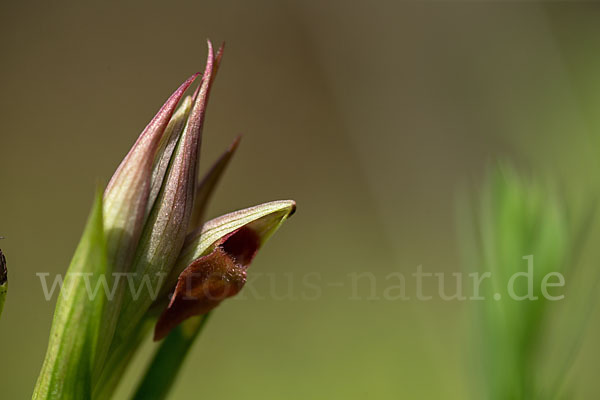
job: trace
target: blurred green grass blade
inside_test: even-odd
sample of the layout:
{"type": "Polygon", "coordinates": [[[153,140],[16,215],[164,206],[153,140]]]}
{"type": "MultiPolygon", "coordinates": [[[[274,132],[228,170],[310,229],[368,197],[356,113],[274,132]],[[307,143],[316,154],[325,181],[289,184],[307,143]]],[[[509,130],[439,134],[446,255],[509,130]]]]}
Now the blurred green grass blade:
{"type": "Polygon", "coordinates": [[[91,398],[91,375],[100,328],[100,321],[106,298],[101,290],[92,297],[89,288],[96,288],[101,279],[106,279],[105,273],[107,269],[106,246],[103,225],[102,202],[102,193],[99,189],[96,194],[95,201],[82,237],[73,257],[58,298],[52,325],[47,353],[33,395],[33,399],[57,399],[66,400],[70,399],[81,400],[91,398]]]}
{"type": "Polygon", "coordinates": [[[156,352],[132,400],[159,400],[166,399],[169,392],[176,379],[190,348],[208,321],[210,313],[205,315],[191,318],[172,330],[170,334],[162,341],[160,346],[156,352]]]}
{"type": "MultiPolygon", "coordinates": [[[[549,350],[544,340],[547,335],[549,313],[556,311],[556,305],[544,296],[541,290],[543,277],[550,273],[559,273],[569,276],[568,263],[573,260],[575,248],[568,211],[554,184],[524,177],[509,165],[501,164],[488,173],[486,185],[471,210],[463,210],[461,217],[463,223],[461,234],[464,263],[469,265],[469,270],[481,273],[491,273],[489,284],[482,286],[481,295],[486,299],[473,304],[476,309],[473,315],[479,326],[476,354],[484,383],[482,390],[487,398],[493,400],[525,400],[547,398],[538,396],[545,389],[542,378],[545,373],[553,373],[555,384],[563,381],[567,366],[557,362],[558,347],[549,350]],[[515,274],[527,272],[531,259],[531,290],[524,280],[518,281],[514,289],[519,293],[530,293],[535,300],[518,301],[505,296],[506,285],[515,274]],[[542,370],[548,364],[548,371],[542,370]]],[[[566,345],[562,339],[559,344],[561,348],[566,345]]],[[[576,336],[581,332],[571,332],[576,336]]]]}

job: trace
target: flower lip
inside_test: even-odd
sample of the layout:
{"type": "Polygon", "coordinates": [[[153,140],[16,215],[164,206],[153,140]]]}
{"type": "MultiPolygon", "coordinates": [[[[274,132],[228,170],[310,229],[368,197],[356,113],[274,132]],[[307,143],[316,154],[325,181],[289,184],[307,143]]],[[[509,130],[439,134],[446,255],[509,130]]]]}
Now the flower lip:
{"type": "MultiPolygon", "coordinates": [[[[279,201],[266,205],[272,211],[257,219],[250,220],[227,233],[207,247],[203,255],[191,259],[177,277],[172,296],[168,305],[161,314],[155,327],[154,340],[157,341],[165,337],[173,329],[188,318],[193,316],[206,314],[215,308],[225,299],[236,295],[243,287],[246,281],[246,271],[260,248],[266,239],[295,208],[295,201],[279,201]]],[[[244,209],[228,215],[229,217],[244,213],[244,209]]],[[[208,222],[205,226],[214,224],[218,219],[208,222]]]]}
{"type": "Polygon", "coordinates": [[[260,247],[260,238],[257,232],[245,226],[224,237],[216,243],[212,251],[208,254],[192,262],[180,275],[168,306],[162,313],[155,327],[154,340],[157,341],[167,336],[170,331],[191,316],[206,314],[215,308],[225,299],[237,295],[246,283],[246,270],[260,247]]]}
{"type": "Polygon", "coordinates": [[[246,226],[243,227],[229,235],[228,235],[220,246],[225,252],[228,255],[238,264],[246,268],[249,266],[256,254],[261,244],[260,236],[253,230],[246,226]]]}

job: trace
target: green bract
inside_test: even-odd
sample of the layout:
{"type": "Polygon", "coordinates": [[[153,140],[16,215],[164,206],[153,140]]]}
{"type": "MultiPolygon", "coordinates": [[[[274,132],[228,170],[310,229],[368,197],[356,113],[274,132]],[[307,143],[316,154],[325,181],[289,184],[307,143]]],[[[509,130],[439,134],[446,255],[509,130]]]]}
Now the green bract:
{"type": "Polygon", "coordinates": [[[32,399],[89,399],[92,386],[92,370],[97,354],[98,337],[101,333],[102,312],[106,304],[106,297],[102,295],[90,297],[83,276],[90,276],[95,288],[98,282],[106,277],[107,267],[107,257],[105,235],[103,225],[102,199],[100,191],[96,197],[92,211],[80,242],[72,259],[64,285],[60,292],[52,325],[48,349],[32,399]]]}

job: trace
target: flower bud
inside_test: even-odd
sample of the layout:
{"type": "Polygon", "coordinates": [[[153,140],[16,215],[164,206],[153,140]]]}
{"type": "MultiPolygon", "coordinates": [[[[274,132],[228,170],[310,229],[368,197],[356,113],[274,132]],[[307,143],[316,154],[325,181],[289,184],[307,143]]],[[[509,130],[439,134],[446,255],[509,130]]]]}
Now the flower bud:
{"type": "Polygon", "coordinates": [[[150,190],[153,163],[164,132],[178,103],[186,90],[199,74],[194,74],[175,91],[144,130],[118,168],[106,188],[103,201],[104,213],[104,220],[109,261],[112,265],[114,271],[122,271],[126,269],[132,257],[139,239],[144,223],[150,190]]]}
{"type": "MultiPolygon", "coordinates": [[[[135,288],[147,281],[149,287],[156,288],[161,286],[164,278],[169,272],[178,256],[184,242],[192,212],[196,183],[198,158],[207,103],[214,75],[215,61],[212,46],[209,41],[208,59],[199,92],[194,96],[193,105],[171,159],[162,185],[144,228],[131,270],[134,274],[135,288]]],[[[155,299],[150,291],[142,291],[137,300],[129,290],[125,296],[117,327],[116,334],[122,337],[129,335],[155,299]]]]}

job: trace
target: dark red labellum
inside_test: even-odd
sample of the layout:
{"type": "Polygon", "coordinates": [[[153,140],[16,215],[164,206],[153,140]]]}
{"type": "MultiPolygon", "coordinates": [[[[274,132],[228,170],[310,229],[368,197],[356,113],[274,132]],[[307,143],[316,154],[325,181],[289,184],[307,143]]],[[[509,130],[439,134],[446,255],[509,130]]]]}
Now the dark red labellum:
{"type": "Polygon", "coordinates": [[[243,227],[226,236],[216,243],[212,252],[205,256],[199,258],[192,263],[180,274],[169,304],[160,317],[155,327],[154,340],[157,341],[167,336],[170,331],[186,319],[196,315],[206,314],[219,305],[221,301],[240,292],[246,281],[246,270],[260,247],[260,238],[256,232],[249,228],[243,227]]]}

